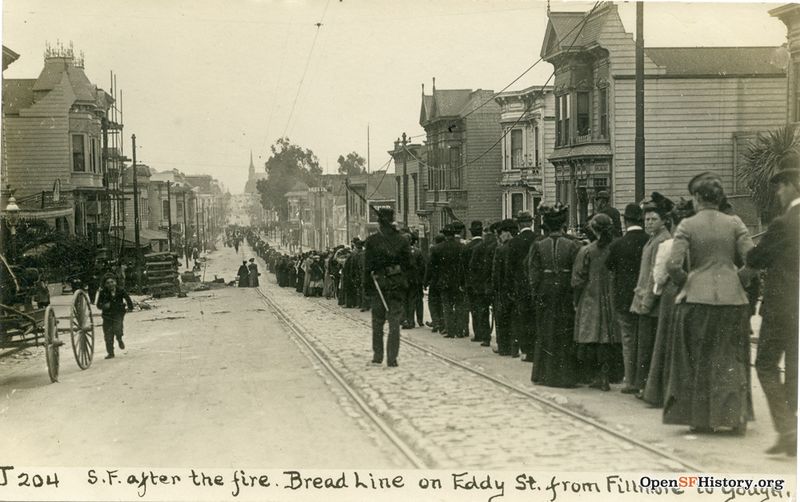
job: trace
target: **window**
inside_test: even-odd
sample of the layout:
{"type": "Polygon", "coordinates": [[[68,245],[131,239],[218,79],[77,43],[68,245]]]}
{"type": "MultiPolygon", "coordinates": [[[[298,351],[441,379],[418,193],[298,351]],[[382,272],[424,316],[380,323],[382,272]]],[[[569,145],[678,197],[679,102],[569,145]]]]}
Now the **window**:
{"type": "Polygon", "coordinates": [[[177,201],[176,204],[177,213],[177,217],[179,220],[183,218],[184,214],[184,207],[182,201],[177,201]]]}
{"type": "Polygon", "coordinates": [[[608,137],[608,104],[607,97],[608,95],[607,88],[604,88],[599,90],[600,123],[600,135],[603,139],[608,137]]]}
{"type": "Polygon", "coordinates": [[[590,92],[578,92],[576,97],[577,99],[577,111],[576,134],[579,136],[584,136],[589,134],[590,130],[590,92]]]}
{"type": "Polygon", "coordinates": [[[90,158],[91,172],[94,173],[98,172],[97,157],[97,141],[95,138],[91,138],[91,154],[90,158]]]}
{"type": "Polygon", "coordinates": [[[403,203],[402,194],[402,185],[401,176],[396,176],[396,195],[397,207],[399,211],[402,211],[402,201],[403,203]]]}
{"type": "Polygon", "coordinates": [[[540,144],[539,131],[539,127],[537,124],[534,128],[534,166],[541,166],[540,157],[540,144]]]}
{"type": "Polygon", "coordinates": [[[73,171],[78,172],[85,172],[86,168],[85,159],[85,151],[84,136],[77,134],[72,136],[72,153],[73,171]]]}
{"type": "Polygon", "coordinates": [[[449,188],[454,189],[461,189],[461,176],[462,172],[460,162],[460,147],[451,147],[449,150],[449,188]]]}
{"type": "Polygon", "coordinates": [[[411,178],[413,182],[414,190],[414,209],[415,211],[419,209],[419,194],[420,192],[419,187],[417,181],[417,173],[412,173],[411,178]]]}
{"type": "Polygon", "coordinates": [[[510,134],[511,138],[511,169],[520,169],[523,165],[523,131],[520,129],[513,129],[510,134]]]}
{"type": "Polygon", "coordinates": [[[163,199],[165,200],[162,200],[162,220],[168,220],[170,217],[170,206],[169,202],[171,202],[167,199],[163,199]]]}
{"type": "Polygon", "coordinates": [[[570,115],[569,96],[568,94],[556,97],[556,146],[563,146],[569,144],[569,119],[570,115]]]}
{"type": "Polygon", "coordinates": [[[524,210],[524,197],[522,193],[511,193],[511,212],[510,217],[514,219],[519,212],[524,210]]]}

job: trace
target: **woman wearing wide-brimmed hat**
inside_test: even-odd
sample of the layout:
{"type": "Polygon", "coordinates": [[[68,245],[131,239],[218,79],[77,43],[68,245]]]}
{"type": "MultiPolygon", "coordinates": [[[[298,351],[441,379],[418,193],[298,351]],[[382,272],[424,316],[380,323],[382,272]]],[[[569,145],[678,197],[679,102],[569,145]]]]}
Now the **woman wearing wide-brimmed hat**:
{"type": "Polygon", "coordinates": [[[596,236],[596,240],[579,251],[574,264],[571,283],[577,299],[575,322],[575,340],[578,345],[578,357],[588,373],[591,380],[591,387],[609,391],[610,370],[618,352],[621,357],[621,342],[615,323],[615,315],[612,298],[612,285],[611,274],[606,265],[609,254],[609,244],[613,241],[615,231],[612,219],[605,214],[597,214],[589,221],[589,230],[596,236]]]}
{"type": "Polygon", "coordinates": [[[566,236],[564,230],[568,209],[557,202],[554,206],[540,205],[539,212],[542,216],[542,226],[545,231],[545,237],[533,243],[528,258],[528,270],[534,305],[536,309],[536,339],[534,343],[533,366],[531,380],[536,384],[554,387],[574,387],[577,381],[575,345],[573,338],[575,313],[573,302],[573,290],[571,283],[572,268],[580,246],[578,242],[566,236]]]}
{"type": "Polygon", "coordinates": [[[667,269],[670,277],[681,289],[676,298],[675,337],[672,356],[670,382],[666,393],[663,423],[688,425],[698,432],[711,432],[719,428],[730,428],[739,433],[745,432],[747,421],[753,418],[750,384],[749,302],[736,265],[754,246],[747,229],[740,218],[719,212],[719,205],[724,195],[721,178],[711,173],[705,173],[694,178],[689,185],[689,191],[693,195],[696,214],[683,220],[675,231],[667,269]]]}

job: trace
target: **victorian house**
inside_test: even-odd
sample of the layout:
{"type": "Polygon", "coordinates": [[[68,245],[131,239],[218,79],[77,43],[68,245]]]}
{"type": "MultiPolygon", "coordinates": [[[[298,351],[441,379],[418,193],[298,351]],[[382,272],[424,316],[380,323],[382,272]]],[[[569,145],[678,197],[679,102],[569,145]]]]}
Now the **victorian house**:
{"type": "MultiPolygon", "coordinates": [[[[670,197],[686,196],[686,183],[694,175],[704,171],[714,171],[722,177],[727,191],[733,195],[739,191],[735,175],[741,152],[756,133],[782,125],[786,117],[786,50],[780,47],[686,47],[680,48],[645,48],[645,192],[658,191],[670,197]]],[[[570,205],[570,225],[582,224],[593,211],[594,195],[600,190],[610,191],[613,205],[620,207],[634,200],[634,106],[635,48],[633,36],[625,30],[615,4],[603,3],[591,13],[551,12],[540,56],[555,67],[555,147],[549,159],[555,170],[555,198],[570,205]]]]}
{"type": "Polygon", "coordinates": [[[435,80],[431,95],[426,95],[423,88],[419,123],[424,129],[426,134],[424,168],[420,170],[423,179],[424,203],[417,213],[424,216],[423,221],[427,236],[434,236],[448,223],[459,219],[468,226],[471,220],[496,221],[501,217],[501,147],[498,141],[502,134],[499,118],[500,108],[491,90],[443,90],[435,89],[435,80]]]}
{"type": "Polygon", "coordinates": [[[109,121],[107,114],[114,101],[113,97],[90,82],[85,73],[83,58],[75,55],[73,49],[61,46],[46,48],[43,68],[36,79],[3,79],[3,184],[11,187],[22,210],[21,217],[44,222],[60,230],[83,236],[98,244],[103,243],[110,223],[102,207],[107,187],[106,161],[104,157],[104,131],[109,121]]]}
{"type": "Polygon", "coordinates": [[[552,87],[535,86],[519,91],[510,91],[501,93],[494,99],[500,105],[500,121],[503,137],[501,144],[502,170],[500,184],[502,191],[502,218],[514,218],[520,211],[528,211],[534,214],[541,200],[555,200],[555,182],[552,169],[548,161],[553,149],[555,132],[554,99],[552,87]]]}
{"type": "MultiPolygon", "coordinates": [[[[421,169],[423,169],[422,152],[422,145],[413,143],[403,144],[400,140],[394,142],[394,148],[388,152],[392,157],[395,168],[395,198],[397,205],[395,220],[420,235],[425,234],[421,216],[417,212],[424,209],[421,205],[425,196],[420,180],[422,180],[421,169]]],[[[424,210],[421,214],[425,215],[424,210]]]]}

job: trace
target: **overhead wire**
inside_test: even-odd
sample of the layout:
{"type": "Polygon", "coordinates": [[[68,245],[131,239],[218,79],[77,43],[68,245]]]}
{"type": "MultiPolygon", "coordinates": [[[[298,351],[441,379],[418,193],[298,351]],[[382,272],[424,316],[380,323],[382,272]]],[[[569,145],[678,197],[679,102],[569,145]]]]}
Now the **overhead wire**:
{"type": "Polygon", "coordinates": [[[327,0],[325,7],[319,21],[315,24],[316,29],[312,43],[307,57],[302,75],[295,95],[287,122],[282,136],[285,137],[290,126],[300,93],[304,82],[319,35],[320,29],[323,24],[324,18],[330,4],[330,0],[327,0]]]}
{"type": "MultiPolygon", "coordinates": [[[[499,95],[504,92],[528,73],[536,66],[544,60],[544,57],[540,57],[513,80],[499,91],[493,94],[493,96],[483,102],[477,107],[465,114],[462,118],[466,118],[492,101],[499,95]]],[[[559,42],[563,42],[571,36],[574,31],[580,27],[581,32],[587,20],[600,4],[598,0],[585,16],[582,22],[573,27],[567,34],[563,36],[559,42]]],[[[571,49],[580,34],[580,30],[576,35],[570,48],[571,49]]]]}
{"type": "MultiPolygon", "coordinates": [[[[474,158],[467,161],[455,168],[457,170],[464,168],[483,158],[505,139],[510,132],[516,125],[520,123],[527,113],[529,113],[536,100],[531,100],[519,116],[492,145],[483,152],[474,158]]],[[[571,36],[572,32],[576,29],[580,28],[566,52],[568,52],[573,48],[584,28],[589,18],[596,9],[602,3],[598,0],[591,9],[584,17],[578,25],[568,32],[559,42],[562,42],[571,36]]],[[[404,150],[410,154],[419,164],[423,165],[427,168],[436,171],[445,171],[453,168],[433,166],[422,160],[417,157],[404,146],[404,150]]],[[[543,93],[545,88],[555,75],[555,71],[553,71],[545,82],[536,93],[539,94],[543,93]]]]}

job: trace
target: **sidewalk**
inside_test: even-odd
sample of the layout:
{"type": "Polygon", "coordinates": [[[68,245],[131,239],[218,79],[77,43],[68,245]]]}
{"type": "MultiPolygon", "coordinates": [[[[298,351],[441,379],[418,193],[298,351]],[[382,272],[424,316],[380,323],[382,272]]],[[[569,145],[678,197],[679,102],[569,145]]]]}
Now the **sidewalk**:
{"type": "MultiPolygon", "coordinates": [[[[672,451],[677,455],[704,467],[710,472],[769,473],[791,474],[796,472],[796,459],[783,456],[771,457],[761,454],[774,443],[775,435],[763,391],[753,370],[752,374],[752,390],[756,420],[749,423],[746,437],[739,437],[725,433],[696,435],[689,433],[688,427],[663,425],[661,421],[662,410],[653,408],[632,396],[619,393],[621,385],[613,385],[610,393],[584,387],[573,389],[557,389],[533,385],[530,380],[531,364],[522,362],[519,358],[499,357],[490,349],[464,339],[446,339],[427,328],[418,328],[402,331],[401,337],[473,366],[486,373],[543,396],[654,446],[672,451]]],[[[353,309],[342,309],[342,313],[365,321],[362,342],[366,347],[370,342],[369,328],[370,314],[353,309]]],[[[336,299],[307,298],[297,295],[297,302],[322,303],[336,307],[336,299]]],[[[262,274],[261,286],[276,289],[275,277],[270,274],[262,274]]],[[[404,347],[401,345],[400,360],[403,360],[404,347]]],[[[426,321],[429,319],[426,301],[426,321]]]]}

